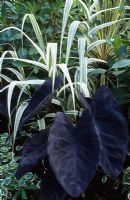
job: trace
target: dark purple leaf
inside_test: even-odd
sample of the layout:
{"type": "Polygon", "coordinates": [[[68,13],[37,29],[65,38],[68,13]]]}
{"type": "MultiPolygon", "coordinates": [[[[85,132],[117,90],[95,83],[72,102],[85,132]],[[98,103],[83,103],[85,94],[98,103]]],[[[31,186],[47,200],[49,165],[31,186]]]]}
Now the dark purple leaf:
{"type": "Polygon", "coordinates": [[[96,126],[98,130],[101,148],[100,160],[100,164],[101,166],[105,171],[108,175],[114,178],[118,176],[120,173],[123,167],[123,163],[124,163],[127,150],[128,138],[128,130],[127,123],[113,96],[111,92],[107,87],[103,86],[99,88],[94,97],[92,105],[92,109],[94,113],[95,116],[96,126]]]}
{"type": "Polygon", "coordinates": [[[24,175],[26,173],[32,171],[32,170],[35,166],[39,164],[39,162],[47,156],[47,149],[48,131],[46,130],[44,130],[34,136],[31,136],[33,137],[27,139],[24,144],[23,147],[21,158],[19,165],[17,169],[16,174],[17,179],[18,179],[24,175]]]}
{"type": "Polygon", "coordinates": [[[66,195],[67,195],[66,193],[59,183],[56,179],[54,175],[51,170],[47,170],[43,177],[43,178],[40,185],[40,200],[64,200],[66,195]]]}
{"type": "Polygon", "coordinates": [[[92,99],[90,98],[85,98],[81,92],[79,90],[78,92],[78,96],[81,103],[84,108],[87,109],[89,108],[89,104],[90,104],[92,99]]]}
{"type": "MultiPolygon", "coordinates": [[[[23,126],[29,119],[33,117],[41,111],[50,104],[52,99],[55,94],[55,92],[52,92],[52,80],[46,80],[36,91],[33,95],[29,103],[29,104],[25,110],[21,119],[19,126],[19,129],[20,131],[23,126]]],[[[57,77],[55,80],[54,90],[55,89],[61,84],[62,79],[61,77],[57,77]]]]}
{"type": "Polygon", "coordinates": [[[7,103],[7,98],[8,88],[7,88],[1,92],[0,93],[0,113],[5,116],[8,117],[7,103]]]}
{"type": "Polygon", "coordinates": [[[70,195],[74,197],[78,197],[85,189],[95,175],[96,168],[99,161],[99,146],[98,139],[90,109],[84,111],[76,126],[73,126],[68,120],[65,114],[59,112],[56,116],[53,124],[50,129],[48,141],[48,149],[49,161],[52,168],[58,180],[66,192],[70,195]]]}

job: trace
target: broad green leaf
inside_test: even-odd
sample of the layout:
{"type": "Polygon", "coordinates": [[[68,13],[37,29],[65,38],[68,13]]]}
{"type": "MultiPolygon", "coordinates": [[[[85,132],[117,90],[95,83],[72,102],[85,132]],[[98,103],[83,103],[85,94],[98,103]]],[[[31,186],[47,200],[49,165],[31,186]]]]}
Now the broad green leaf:
{"type": "Polygon", "coordinates": [[[122,68],[130,65],[130,59],[123,59],[118,61],[114,64],[113,64],[112,68],[122,68]]]}

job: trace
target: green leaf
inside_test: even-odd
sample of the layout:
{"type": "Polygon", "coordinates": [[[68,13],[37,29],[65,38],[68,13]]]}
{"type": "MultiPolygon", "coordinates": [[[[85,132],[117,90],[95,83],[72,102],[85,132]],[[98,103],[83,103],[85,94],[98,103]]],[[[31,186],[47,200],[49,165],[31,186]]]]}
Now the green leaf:
{"type": "Polygon", "coordinates": [[[113,42],[113,44],[115,48],[115,49],[119,49],[121,47],[122,41],[120,36],[116,36],[113,42]]]}
{"type": "Polygon", "coordinates": [[[1,17],[2,19],[5,18],[6,14],[6,10],[5,3],[3,3],[1,10],[1,17]]]}
{"type": "Polygon", "coordinates": [[[23,189],[22,188],[21,194],[22,200],[27,200],[28,199],[26,191],[23,189]]]}
{"type": "Polygon", "coordinates": [[[112,68],[122,68],[128,66],[130,66],[130,59],[123,59],[116,62],[116,63],[112,65],[112,68]]]}
{"type": "Polygon", "coordinates": [[[27,58],[28,54],[28,50],[24,48],[20,48],[19,47],[18,52],[19,57],[24,58],[24,59],[27,58]]]}

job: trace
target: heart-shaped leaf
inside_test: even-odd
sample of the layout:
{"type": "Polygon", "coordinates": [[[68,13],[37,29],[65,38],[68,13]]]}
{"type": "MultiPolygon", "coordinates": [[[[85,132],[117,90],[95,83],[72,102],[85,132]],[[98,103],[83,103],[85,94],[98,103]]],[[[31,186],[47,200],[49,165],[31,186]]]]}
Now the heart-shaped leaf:
{"type": "Polygon", "coordinates": [[[100,164],[101,166],[105,171],[108,175],[114,178],[118,176],[120,173],[123,167],[123,163],[124,163],[127,150],[128,138],[128,130],[127,123],[124,117],[111,92],[107,87],[103,86],[99,88],[94,97],[92,105],[92,109],[94,113],[95,117],[96,127],[97,127],[99,136],[101,149],[100,160],[100,164]]]}
{"type": "Polygon", "coordinates": [[[39,164],[39,162],[47,156],[47,149],[48,131],[46,130],[42,130],[34,136],[31,136],[33,137],[27,139],[24,144],[23,147],[21,158],[19,165],[16,172],[16,178],[18,179],[24,175],[26,173],[32,171],[32,170],[35,166],[39,164]]]}
{"type": "MultiPolygon", "coordinates": [[[[44,82],[36,91],[33,95],[27,107],[24,112],[19,125],[19,130],[21,130],[21,129],[26,122],[31,118],[35,116],[37,114],[44,108],[50,104],[53,97],[55,93],[54,90],[52,93],[52,80],[48,80],[44,82]]],[[[62,79],[61,77],[57,77],[55,80],[54,89],[56,89],[61,83],[62,79]]]]}
{"type": "Polygon", "coordinates": [[[66,192],[70,195],[74,197],[78,197],[85,189],[95,175],[96,168],[99,161],[99,146],[98,137],[94,126],[94,122],[91,114],[91,110],[89,109],[84,111],[76,126],[73,126],[68,120],[65,114],[58,112],[56,116],[53,124],[50,129],[48,141],[48,149],[49,161],[52,168],[58,180],[66,192]]]}
{"type": "Polygon", "coordinates": [[[43,177],[43,178],[40,185],[40,200],[64,200],[67,194],[66,193],[59,183],[56,179],[52,171],[51,170],[47,170],[43,177]]]}

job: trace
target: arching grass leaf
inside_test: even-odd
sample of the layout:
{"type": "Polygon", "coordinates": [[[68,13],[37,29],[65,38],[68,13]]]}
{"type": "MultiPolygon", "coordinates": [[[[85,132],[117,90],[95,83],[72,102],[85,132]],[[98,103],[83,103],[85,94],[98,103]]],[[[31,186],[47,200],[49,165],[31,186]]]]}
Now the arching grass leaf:
{"type": "MultiPolygon", "coordinates": [[[[31,118],[35,116],[37,114],[44,108],[50,104],[53,97],[55,93],[54,91],[52,93],[52,80],[48,80],[44,82],[37,90],[33,95],[29,103],[29,104],[25,110],[21,119],[19,127],[19,130],[21,130],[21,129],[26,122],[31,118]]],[[[62,80],[61,77],[57,77],[55,80],[55,82],[54,89],[56,89],[60,84],[62,80]]]]}
{"type": "Polygon", "coordinates": [[[99,146],[98,139],[96,131],[90,109],[84,111],[76,126],[73,126],[68,120],[65,114],[58,112],[56,116],[53,124],[50,130],[48,141],[48,150],[47,150],[49,157],[49,161],[52,168],[58,180],[62,186],[68,194],[74,197],[78,197],[85,189],[95,175],[96,168],[99,161],[99,146]]]}
{"type": "Polygon", "coordinates": [[[31,137],[26,140],[23,146],[23,149],[20,162],[16,172],[16,177],[17,179],[21,178],[24,174],[33,170],[33,168],[39,164],[39,162],[47,156],[47,147],[48,131],[46,130],[42,130],[34,136],[31,137]]]}

